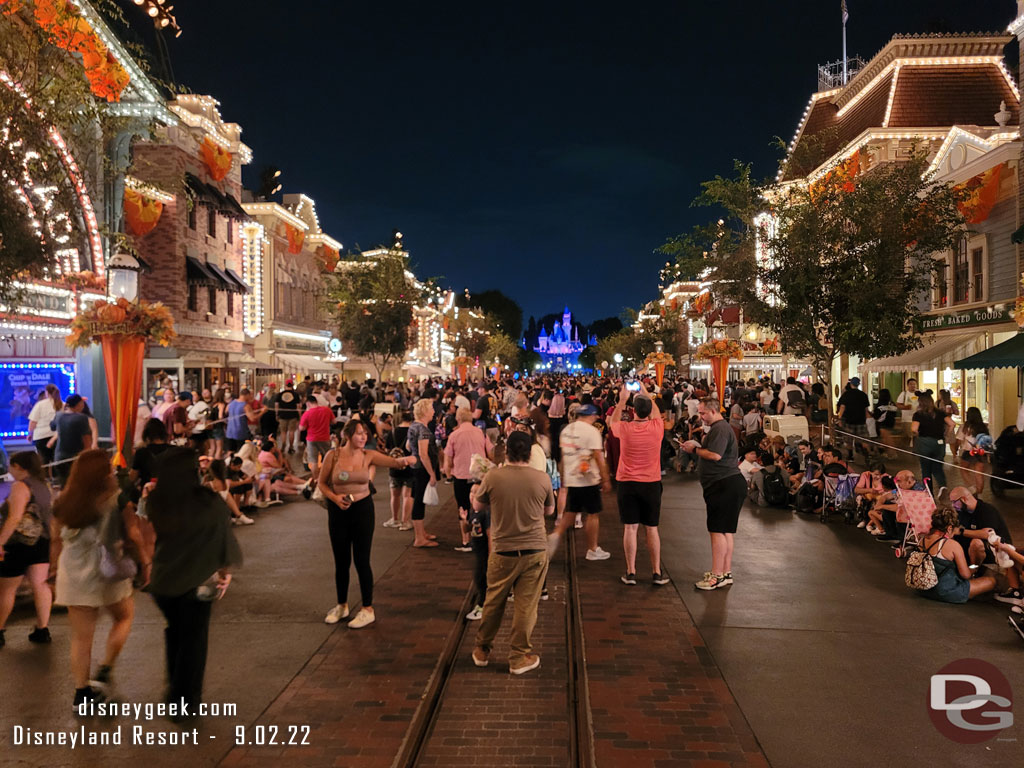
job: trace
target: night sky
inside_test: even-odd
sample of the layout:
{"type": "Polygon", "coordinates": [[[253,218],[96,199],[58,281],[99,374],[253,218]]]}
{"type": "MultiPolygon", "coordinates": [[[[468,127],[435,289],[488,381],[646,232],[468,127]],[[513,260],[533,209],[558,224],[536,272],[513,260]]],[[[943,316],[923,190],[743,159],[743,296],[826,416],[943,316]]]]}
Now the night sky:
{"type": "MultiPolygon", "coordinates": [[[[255,157],[244,178],[252,187],[262,166],[280,166],[285,192],[303,192],[316,200],[322,228],[350,248],[376,246],[400,227],[419,277],[442,276],[456,289],[500,289],[522,304],[525,318],[557,311],[567,302],[583,323],[654,299],[661,258],[652,251],[668,237],[713,217],[708,211],[689,208],[702,180],[730,172],[733,157],[753,161],[758,175],[773,175],[779,155],[770,143],[777,134],[789,141],[816,81],[816,64],[841,58],[840,0],[698,2],[568,3],[394,2],[177,0],[174,10],[185,34],[169,43],[176,78],[191,89],[218,98],[225,120],[239,123],[255,157]]],[[[1013,0],[966,3],[959,0],[849,0],[848,53],[870,58],[897,32],[1003,30],[1016,13],[1013,0]]]]}

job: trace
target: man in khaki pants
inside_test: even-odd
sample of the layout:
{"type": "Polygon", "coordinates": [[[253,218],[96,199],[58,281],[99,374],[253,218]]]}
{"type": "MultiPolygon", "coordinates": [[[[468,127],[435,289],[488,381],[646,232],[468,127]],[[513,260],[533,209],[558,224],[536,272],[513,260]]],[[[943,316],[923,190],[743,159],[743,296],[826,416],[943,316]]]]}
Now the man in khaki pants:
{"type": "Polygon", "coordinates": [[[502,620],[509,591],[515,590],[513,625],[510,640],[509,659],[510,673],[520,675],[540,666],[540,657],[532,652],[530,638],[537,619],[537,609],[548,566],[544,516],[553,514],[555,501],[550,480],[547,474],[529,466],[533,438],[524,432],[512,432],[506,441],[506,464],[488,471],[472,497],[474,509],[490,508],[491,553],[488,560],[486,597],[483,607],[483,614],[472,656],[474,664],[487,667],[490,652],[502,620]]]}

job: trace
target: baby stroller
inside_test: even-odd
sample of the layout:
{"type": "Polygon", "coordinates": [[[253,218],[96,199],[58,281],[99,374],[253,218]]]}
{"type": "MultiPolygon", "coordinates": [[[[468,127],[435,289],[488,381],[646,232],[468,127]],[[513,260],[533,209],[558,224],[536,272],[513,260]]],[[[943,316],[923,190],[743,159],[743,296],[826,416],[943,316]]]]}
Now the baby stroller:
{"type": "Polygon", "coordinates": [[[901,545],[895,548],[894,552],[897,558],[901,558],[909,554],[910,548],[919,549],[925,535],[930,531],[932,516],[936,508],[935,501],[926,483],[924,489],[902,490],[896,487],[897,511],[897,522],[907,524],[901,545]]]}
{"type": "Polygon", "coordinates": [[[1004,496],[1006,491],[1022,487],[1018,483],[1024,483],[1024,432],[1018,432],[1015,426],[1011,425],[1004,429],[995,442],[992,457],[992,470],[991,487],[993,495],[1000,498],[1004,496]]]}
{"type": "Polygon", "coordinates": [[[824,473],[824,500],[820,518],[822,523],[827,523],[831,514],[842,514],[845,522],[851,524],[856,522],[858,514],[858,503],[854,490],[861,475],[852,473],[838,474],[828,472],[829,466],[824,473]]]}

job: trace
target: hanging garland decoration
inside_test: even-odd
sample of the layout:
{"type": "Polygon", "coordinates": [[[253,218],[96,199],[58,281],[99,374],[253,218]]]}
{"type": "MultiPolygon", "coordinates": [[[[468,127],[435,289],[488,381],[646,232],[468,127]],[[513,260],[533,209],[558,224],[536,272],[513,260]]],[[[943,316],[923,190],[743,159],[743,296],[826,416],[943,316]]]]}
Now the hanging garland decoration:
{"type": "Polygon", "coordinates": [[[133,189],[126,188],[124,192],[124,211],[127,228],[129,233],[137,237],[143,237],[155,228],[161,217],[164,203],[148,197],[133,189]]]}
{"type": "MultiPolygon", "coordinates": [[[[40,27],[46,31],[54,44],[63,50],[81,55],[85,75],[94,95],[109,102],[119,102],[122,93],[130,81],[130,75],[102,41],[87,20],[80,15],[76,7],[66,0],[35,0],[33,15],[40,27]]],[[[8,15],[22,8],[20,0],[0,0],[4,15],[8,15]]]]}
{"type": "Polygon", "coordinates": [[[233,160],[231,153],[207,136],[200,147],[201,158],[212,178],[216,181],[222,180],[231,169],[233,160]]]}
{"type": "Polygon", "coordinates": [[[300,253],[302,249],[305,237],[305,232],[285,223],[286,232],[289,245],[289,253],[294,254],[300,253]]]}

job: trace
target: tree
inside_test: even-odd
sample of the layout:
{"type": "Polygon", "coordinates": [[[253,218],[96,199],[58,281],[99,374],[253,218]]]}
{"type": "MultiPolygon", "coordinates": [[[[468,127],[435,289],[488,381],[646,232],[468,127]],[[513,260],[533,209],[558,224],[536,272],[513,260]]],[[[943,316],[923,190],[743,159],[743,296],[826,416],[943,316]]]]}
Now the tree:
{"type": "Polygon", "coordinates": [[[491,365],[495,359],[499,359],[502,365],[509,365],[512,370],[518,368],[521,349],[513,339],[504,333],[494,333],[488,339],[486,347],[486,364],[491,365]]]}
{"type": "Polygon", "coordinates": [[[456,350],[463,348],[468,356],[476,358],[486,357],[488,340],[492,334],[496,332],[494,320],[489,315],[467,308],[459,311],[458,315],[449,321],[448,333],[456,350]]]}
{"type": "Polygon", "coordinates": [[[623,326],[622,320],[619,317],[611,316],[593,321],[587,328],[587,335],[593,335],[600,339],[622,330],[623,326]]]}
{"type": "Polygon", "coordinates": [[[404,355],[409,345],[409,331],[412,320],[412,310],[416,297],[416,288],[406,274],[405,256],[397,250],[391,250],[385,255],[369,259],[358,253],[340,263],[328,285],[328,307],[335,320],[339,335],[356,355],[368,358],[375,368],[380,380],[388,364],[404,355]]]}
{"type": "Polygon", "coordinates": [[[522,333],[522,309],[518,303],[495,288],[472,294],[468,299],[464,297],[460,300],[460,306],[470,306],[479,308],[492,317],[496,330],[503,332],[513,339],[518,339],[522,333]]]}
{"type": "Polygon", "coordinates": [[[626,371],[642,364],[644,354],[642,350],[640,336],[631,328],[626,328],[601,340],[594,349],[594,357],[595,367],[600,367],[602,362],[608,361],[610,367],[620,367],[626,371]],[[616,362],[614,357],[618,354],[622,356],[623,360],[621,364],[616,362]]]}
{"type": "Polygon", "coordinates": [[[676,257],[679,272],[706,274],[717,301],[740,304],[746,320],[774,330],[785,352],[811,360],[830,393],[832,363],[842,353],[870,358],[902,354],[921,344],[915,332],[921,317],[921,299],[930,284],[933,254],[950,249],[964,230],[963,193],[947,184],[934,183],[926,174],[928,163],[925,153],[915,150],[905,161],[880,164],[859,171],[869,158],[863,150],[814,183],[772,188],[753,180],[749,166],[737,162],[733,179],[716,178],[705,183],[696,204],[717,206],[726,214],[717,222],[670,241],[661,250],[676,257]],[[771,228],[757,214],[770,210],[771,228]]]}

